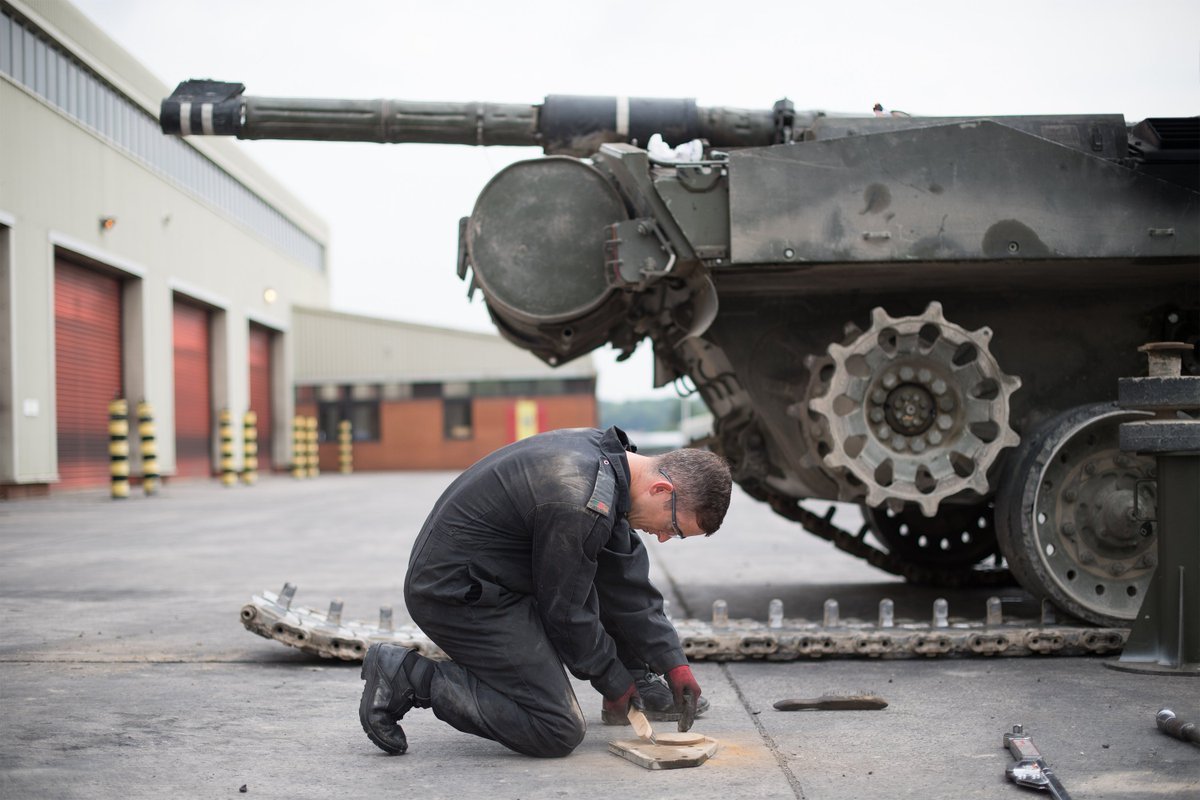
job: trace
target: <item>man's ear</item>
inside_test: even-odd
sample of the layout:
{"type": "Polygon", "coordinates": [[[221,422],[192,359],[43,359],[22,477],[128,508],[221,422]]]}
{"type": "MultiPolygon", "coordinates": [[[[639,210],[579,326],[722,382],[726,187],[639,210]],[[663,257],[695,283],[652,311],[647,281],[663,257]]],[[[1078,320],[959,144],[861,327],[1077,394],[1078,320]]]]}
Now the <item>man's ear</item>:
{"type": "Polygon", "coordinates": [[[652,496],[664,493],[671,493],[674,489],[672,483],[664,479],[660,478],[651,483],[649,490],[649,494],[652,496]]]}

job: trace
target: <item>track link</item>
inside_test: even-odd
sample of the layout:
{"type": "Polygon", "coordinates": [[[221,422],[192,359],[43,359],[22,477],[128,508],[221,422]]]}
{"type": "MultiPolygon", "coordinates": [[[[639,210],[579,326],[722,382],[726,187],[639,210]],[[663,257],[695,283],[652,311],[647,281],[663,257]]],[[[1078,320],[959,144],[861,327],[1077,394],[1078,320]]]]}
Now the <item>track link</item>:
{"type": "MultiPolygon", "coordinates": [[[[881,601],[879,619],[875,622],[839,618],[836,601],[826,601],[823,620],[784,619],[781,602],[773,601],[768,611],[768,622],[727,618],[724,601],[715,602],[713,620],[683,619],[674,622],[688,659],[715,661],[784,661],[811,658],[891,658],[1116,654],[1128,639],[1129,629],[1056,623],[1051,605],[1044,603],[1042,620],[1002,620],[999,598],[989,599],[985,618],[976,621],[950,617],[946,600],[936,600],[930,622],[892,621],[890,600],[881,601]]],[[[253,633],[320,657],[352,661],[362,661],[371,643],[392,642],[411,648],[430,658],[444,660],[447,656],[415,625],[393,626],[391,607],[382,608],[379,624],[341,621],[341,601],[332,601],[328,613],[291,605],[296,587],[287,583],[279,594],[264,591],[241,609],[241,623],[253,633]]]]}

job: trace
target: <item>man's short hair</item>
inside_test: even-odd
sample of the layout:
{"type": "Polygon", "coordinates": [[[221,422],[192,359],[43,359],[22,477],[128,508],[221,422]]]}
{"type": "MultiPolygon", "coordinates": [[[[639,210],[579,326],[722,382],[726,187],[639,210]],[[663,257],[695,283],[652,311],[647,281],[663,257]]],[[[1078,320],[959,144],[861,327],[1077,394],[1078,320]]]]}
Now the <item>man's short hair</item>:
{"type": "Polygon", "coordinates": [[[708,536],[718,530],[726,514],[730,501],[732,481],[729,465],[722,457],[709,451],[696,449],[682,449],[668,452],[657,457],[655,467],[666,471],[675,487],[677,502],[682,508],[695,514],[699,526],[708,536]]]}

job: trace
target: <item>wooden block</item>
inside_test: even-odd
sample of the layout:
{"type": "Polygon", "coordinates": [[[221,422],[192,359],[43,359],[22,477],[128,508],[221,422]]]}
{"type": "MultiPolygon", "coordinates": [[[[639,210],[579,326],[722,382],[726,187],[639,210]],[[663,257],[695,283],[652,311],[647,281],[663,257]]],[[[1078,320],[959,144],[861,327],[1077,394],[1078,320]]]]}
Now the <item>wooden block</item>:
{"type": "Polygon", "coordinates": [[[718,748],[718,742],[710,737],[698,736],[700,741],[690,744],[652,744],[641,739],[611,741],[608,748],[611,752],[645,768],[654,770],[693,767],[699,766],[715,754],[718,748]]]}
{"type": "Polygon", "coordinates": [[[655,737],[655,743],[662,745],[677,746],[692,745],[701,743],[706,738],[702,734],[691,732],[676,732],[675,731],[658,733],[655,737]]]}

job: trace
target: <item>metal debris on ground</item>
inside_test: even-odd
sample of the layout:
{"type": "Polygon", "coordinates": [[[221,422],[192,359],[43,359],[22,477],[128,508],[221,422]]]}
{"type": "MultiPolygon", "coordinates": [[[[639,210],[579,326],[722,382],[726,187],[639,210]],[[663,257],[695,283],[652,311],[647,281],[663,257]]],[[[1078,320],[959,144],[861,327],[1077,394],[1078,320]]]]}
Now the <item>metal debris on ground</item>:
{"type": "Polygon", "coordinates": [[[774,703],[774,708],[781,711],[820,710],[881,710],[888,707],[888,702],[876,694],[864,694],[848,695],[826,694],[818,697],[785,699],[774,703]]]}
{"type": "Polygon", "coordinates": [[[1051,797],[1057,800],[1070,800],[1070,796],[1051,768],[1045,761],[1029,735],[1025,734],[1021,725],[1014,725],[1011,733],[1004,733],[1003,745],[1008,748],[1017,762],[1006,767],[1006,775],[1016,784],[1041,791],[1048,791],[1051,797]]]}
{"type": "MultiPolygon", "coordinates": [[[[873,622],[840,617],[836,600],[826,601],[822,621],[784,618],[781,603],[772,602],[767,623],[728,617],[724,601],[715,601],[713,621],[686,619],[674,621],[686,654],[691,661],[794,660],[804,658],[843,657],[898,658],[961,656],[1098,655],[1119,653],[1128,638],[1129,630],[1058,622],[1051,606],[1044,605],[1041,620],[1002,619],[998,597],[989,598],[983,619],[967,619],[951,616],[945,599],[935,601],[929,622],[895,620],[892,600],[881,600],[879,618],[873,622]]],[[[396,642],[432,659],[446,659],[445,653],[414,625],[394,625],[392,607],[382,607],[378,624],[341,620],[342,600],[333,600],[327,612],[291,605],[297,587],[289,583],[277,594],[265,590],[240,609],[242,623],[249,631],[311,654],[350,661],[361,661],[372,642],[396,642]]]]}
{"type": "Polygon", "coordinates": [[[1156,724],[1159,730],[1168,735],[1183,741],[1200,746],[1200,727],[1195,723],[1182,721],[1171,709],[1163,708],[1156,713],[1156,724]]]}

